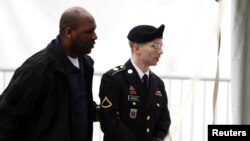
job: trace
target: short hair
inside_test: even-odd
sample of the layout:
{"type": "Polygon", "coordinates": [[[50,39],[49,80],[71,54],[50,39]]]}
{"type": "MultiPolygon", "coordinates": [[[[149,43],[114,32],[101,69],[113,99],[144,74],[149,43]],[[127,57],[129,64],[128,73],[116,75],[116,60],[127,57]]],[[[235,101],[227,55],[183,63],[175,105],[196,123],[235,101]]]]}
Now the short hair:
{"type": "Polygon", "coordinates": [[[80,17],[80,13],[79,9],[73,8],[75,9],[71,9],[64,12],[61,17],[60,20],[59,29],[60,27],[59,32],[59,34],[63,34],[63,30],[64,32],[66,28],[69,27],[73,29],[76,29],[78,26],[79,21],[80,17]]]}
{"type": "Polygon", "coordinates": [[[129,40],[128,42],[130,47],[132,48],[135,43],[135,42],[129,40]]]}

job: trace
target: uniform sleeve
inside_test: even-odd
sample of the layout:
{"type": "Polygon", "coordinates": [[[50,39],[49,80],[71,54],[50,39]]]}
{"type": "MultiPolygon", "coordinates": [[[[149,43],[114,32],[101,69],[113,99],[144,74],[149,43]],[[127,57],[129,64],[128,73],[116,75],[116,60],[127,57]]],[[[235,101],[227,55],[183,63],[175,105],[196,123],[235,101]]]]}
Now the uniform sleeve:
{"type": "Polygon", "coordinates": [[[20,133],[23,129],[23,128],[29,120],[29,116],[31,115],[34,110],[38,97],[37,95],[41,90],[41,86],[38,82],[42,83],[42,79],[35,79],[38,77],[34,77],[30,71],[26,71],[22,69],[18,69],[14,74],[9,84],[6,89],[5,89],[1,95],[0,104],[0,140],[3,141],[10,141],[19,140],[17,139],[16,139],[20,133]]]}
{"type": "Polygon", "coordinates": [[[158,139],[164,140],[163,139],[165,138],[169,131],[169,129],[171,122],[170,115],[168,107],[168,100],[167,95],[164,84],[161,80],[160,87],[162,93],[163,99],[164,103],[163,101],[163,106],[161,110],[160,115],[159,121],[158,121],[156,126],[156,130],[154,134],[153,138],[158,139]]]}
{"type": "Polygon", "coordinates": [[[104,133],[104,136],[108,136],[108,138],[112,138],[113,141],[137,141],[134,136],[131,132],[122,121],[119,120],[119,117],[117,113],[118,111],[119,103],[121,99],[121,92],[122,88],[118,81],[111,75],[109,74],[104,74],[101,81],[100,90],[99,96],[100,96],[101,101],[100,118],[101,128],[104,133]]]}

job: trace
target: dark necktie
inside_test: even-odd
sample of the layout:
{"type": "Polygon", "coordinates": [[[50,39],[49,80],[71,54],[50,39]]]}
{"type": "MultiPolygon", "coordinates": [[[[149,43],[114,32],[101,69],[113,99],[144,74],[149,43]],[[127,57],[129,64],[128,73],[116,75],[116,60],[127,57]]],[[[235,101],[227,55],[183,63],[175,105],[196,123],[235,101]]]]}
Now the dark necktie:
{"type": "Polygon", "coordinates": [[[142,81],[144,82],[142,82],[145,90],[147,91],[148,85],[148,77],[145,73],[142,78],[142,81]]]}

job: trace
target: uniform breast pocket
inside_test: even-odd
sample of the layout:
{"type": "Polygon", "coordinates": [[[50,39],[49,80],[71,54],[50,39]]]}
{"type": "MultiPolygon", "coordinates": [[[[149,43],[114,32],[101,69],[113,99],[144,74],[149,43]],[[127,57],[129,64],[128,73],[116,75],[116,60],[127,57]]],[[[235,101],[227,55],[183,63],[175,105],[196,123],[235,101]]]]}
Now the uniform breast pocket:
{"type": "Polygon", "coordinates": [[[162,96],[154,96],[154,98],[152,104],[152,112],[156,118],[157,117],[158,117],[163,106],[164,106],[163,103],[164,105],[163,98],[162,96]]]}

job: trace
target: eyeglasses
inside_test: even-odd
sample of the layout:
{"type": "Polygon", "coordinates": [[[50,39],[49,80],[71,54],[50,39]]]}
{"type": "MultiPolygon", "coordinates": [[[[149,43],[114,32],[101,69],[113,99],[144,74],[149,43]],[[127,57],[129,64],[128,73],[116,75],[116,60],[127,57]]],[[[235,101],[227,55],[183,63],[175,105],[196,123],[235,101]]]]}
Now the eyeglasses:
{"type": "Polygon", "coordinates": [[[149,46],[154,48],[157,49],[164,49],[164,47],[165,47],[163,43],[152,43],[154,44],[149,43],[145,43],[142,45],[149,45],[149,46]]]}

